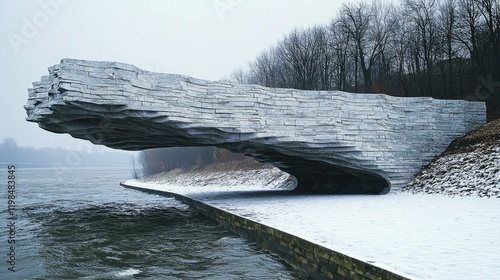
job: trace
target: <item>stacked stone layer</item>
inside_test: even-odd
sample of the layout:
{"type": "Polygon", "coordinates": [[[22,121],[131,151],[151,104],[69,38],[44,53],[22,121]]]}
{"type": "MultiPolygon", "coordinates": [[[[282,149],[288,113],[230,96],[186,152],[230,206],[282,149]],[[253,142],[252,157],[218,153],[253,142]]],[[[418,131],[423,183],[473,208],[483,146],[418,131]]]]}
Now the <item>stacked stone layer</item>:
{"type": "Polygon", "coordinates": [[[128,150],[178,146],[217,146],[254,157],[259,161],[268,162],[298,178],[300,189],[328,191],[342,193],[374,193],[387,192],[390,187],[400,187],[409,182],[422,165],[444,150],[452,140],[485,123],[486,112],[484,103],[478,102],[439,100],[428,98],[401,98],[378,94],[355,94],[337,91],[310,91],[268,88],[257,85],[246,85],[207,81],[184,76],[144,71],[130,64],[64,59],[59,64],[49,68],[49,75],[34,83],[26,107],[29,121],[38,122],[43,129],[58,133],[68,133],[74,137],[88,140],[114,148],[128,150]]]}

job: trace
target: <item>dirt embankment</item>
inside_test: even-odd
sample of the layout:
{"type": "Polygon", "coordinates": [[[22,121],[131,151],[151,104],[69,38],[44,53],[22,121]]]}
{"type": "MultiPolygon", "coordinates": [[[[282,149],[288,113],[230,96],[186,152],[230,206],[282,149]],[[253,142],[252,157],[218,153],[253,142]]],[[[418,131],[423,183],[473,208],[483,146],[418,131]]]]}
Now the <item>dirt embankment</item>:
{"type": "Polygon", "coordinates": [[[500,119],[497,119],[471,132],[464,136],[453,141],[445,151],[425,166],[422,169],[413,180],[404,190],[416,193],[439,193],[451,195],[482,197],[495,197],[500,198],[500,119]]]}

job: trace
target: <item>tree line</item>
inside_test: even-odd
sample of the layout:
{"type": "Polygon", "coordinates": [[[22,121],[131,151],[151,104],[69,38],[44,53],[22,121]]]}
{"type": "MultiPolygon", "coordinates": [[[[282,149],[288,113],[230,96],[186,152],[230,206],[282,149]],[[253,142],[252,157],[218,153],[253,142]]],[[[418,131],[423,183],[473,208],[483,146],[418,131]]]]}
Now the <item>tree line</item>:
{"type": "Polygon", "coordinates": [[[398,96],[426,96],[447,99],[487,100],[489,119],[500,117],[499,96],[495,81],[500,81],[500,2],[496,0],[403,0],[398,4],[375,2],[350,2],[342,5],[337,17],[333,18],[329,25],[318,25],[308,28],[294,30],[287,34],[272,47],[264,51],[246,67],[235,70],[228,79],[240,83],[253,83],[269,87],[292,88],[307,90],[339,90],[352,92],[381,93],[398,96]]]}

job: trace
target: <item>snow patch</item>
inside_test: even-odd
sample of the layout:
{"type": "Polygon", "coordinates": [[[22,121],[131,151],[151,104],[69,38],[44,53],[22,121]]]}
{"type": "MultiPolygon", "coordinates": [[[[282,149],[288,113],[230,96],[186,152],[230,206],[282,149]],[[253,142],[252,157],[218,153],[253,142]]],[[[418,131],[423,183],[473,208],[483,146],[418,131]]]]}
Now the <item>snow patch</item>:
{"type": "Polygon", "coordinates": [[[246,170],[216,171],[199,171],[183,172],[176,169],[164,174],[138,179],[142,182],[157,184],[176,187],[180,186],[187,187],[191,187],[198,190],[219,190],[223,188],[226,190],[234,190],[251,188],[266,189],[293,189],[296,185],[296,181],[294,177],[274,167],[269,168],[246,170]]]}

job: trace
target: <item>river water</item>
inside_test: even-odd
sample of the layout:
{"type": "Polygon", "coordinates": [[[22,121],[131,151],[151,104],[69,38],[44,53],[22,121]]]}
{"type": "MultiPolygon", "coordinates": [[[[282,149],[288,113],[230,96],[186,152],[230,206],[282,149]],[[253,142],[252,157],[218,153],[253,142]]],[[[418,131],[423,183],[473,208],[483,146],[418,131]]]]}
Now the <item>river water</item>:
{"type": "Polygon", "coordinates": [[[297,271],[270,255],[264,253],[255,245],[243,239],[189,207],[173,199],[119,187],[119,182],[130,178],[130,169],[26,169],[17,167],[15,171],[15,198],[11,197],[17,207],[8,212],[8,166],[2,166],[0,182],[2,187],[0,219],[4,225],[0,231],[1,270],[0,279],[299,279],[305,277],[297,271]],[[8,225],[15,216],[15,237],[11,236],[8,225]],[[13,251],[15,255],[15,269],[8,261],[13,251]],[[15,241],[15,250],[8,244],[9,236],[15,241]]]}

